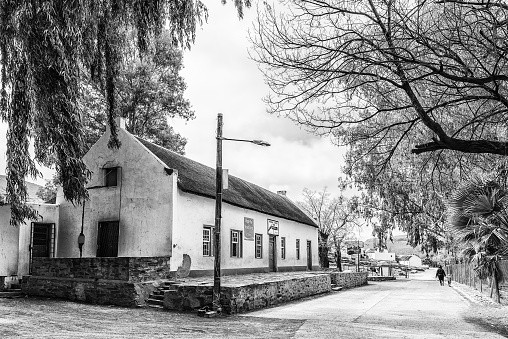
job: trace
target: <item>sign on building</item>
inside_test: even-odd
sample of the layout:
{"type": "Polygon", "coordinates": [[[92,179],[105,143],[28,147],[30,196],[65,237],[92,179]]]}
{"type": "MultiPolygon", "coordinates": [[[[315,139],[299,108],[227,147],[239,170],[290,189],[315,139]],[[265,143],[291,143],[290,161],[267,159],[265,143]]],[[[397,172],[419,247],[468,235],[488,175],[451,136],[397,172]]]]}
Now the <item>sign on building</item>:
{"type": "Polygon", "coordinates": [[[267,233],[270,235],[279,235],[279,222],[275,220],[267,219],[267,233]]]}
{"type": "Polygon", "coordinates": [[[254,239],[254,220],[251,218],[244,217],[244,240],[253,241],[254,239]]]}

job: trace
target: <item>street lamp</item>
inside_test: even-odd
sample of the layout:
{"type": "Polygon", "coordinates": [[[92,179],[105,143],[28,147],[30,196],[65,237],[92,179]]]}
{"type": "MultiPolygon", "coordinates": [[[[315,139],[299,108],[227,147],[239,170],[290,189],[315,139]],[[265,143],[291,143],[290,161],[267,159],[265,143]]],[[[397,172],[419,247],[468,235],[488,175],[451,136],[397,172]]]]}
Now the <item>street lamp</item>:
{"type": "Polygon", "coordinates": [[[80,253],[80,258],[82,258],[82,249],[85,242],[85,236],[83,232],[84,227],[84,223],[85,205],[85,200],[83,200],[82,206],[83,204],[82,213],[82,218],[81,231],[78,237],[78,245],[80,253]]]}
{"type": "Polygon", "coordinates": [[[221,311],[220,296],[221,298],[221,228],[222,191],[223,189],[222,174],[222,140],[247,142],[262,146],[270,146],[270,144],[261,140],[251,140],[239,139],[225,138],[222,136],[223,116],[219,112],[217,122],[217,146],[216,169],[216,195],[215,218],[214,243],[215,243],[214,252],[214,275],[213,298],[212,306],[214,311],[221,311]]]}

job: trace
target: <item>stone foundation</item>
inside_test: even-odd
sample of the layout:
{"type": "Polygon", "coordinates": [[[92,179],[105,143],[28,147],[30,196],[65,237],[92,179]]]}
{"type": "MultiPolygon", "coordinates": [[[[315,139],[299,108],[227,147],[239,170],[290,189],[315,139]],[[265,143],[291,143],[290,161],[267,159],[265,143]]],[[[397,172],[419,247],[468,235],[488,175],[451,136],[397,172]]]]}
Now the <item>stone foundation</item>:
{"type": "MultiPolygon", "coordinates": [[[[344,288],[351,288],[367,284],[367,272],[354,273],[328,272],[311,273],[307,272],[293,278],[285,276],[276,277],[269,280],[252,283],[222,284],[221,291],[221,302],[224,313],[229,314],[242,313],[268,307],[314,295],[330,292],[332,283],[344,288]]],[[[164,293],[164,308],[179,311],[190,311],[211,305],[212,299],[213,283],[194,283],[188,282],[173,286],[173,290],[164,293]]]]}
{"type": "Polygon", "coordinates": [[[148,295],[158,287],[158,281],[170,278],[169,257],[123,257],[119,258],[33,258],[32,276],[23,277],[22,292],[28,295],[61,298],[99,304],[111,304],[130,307],[145,305],[148,295]]]}

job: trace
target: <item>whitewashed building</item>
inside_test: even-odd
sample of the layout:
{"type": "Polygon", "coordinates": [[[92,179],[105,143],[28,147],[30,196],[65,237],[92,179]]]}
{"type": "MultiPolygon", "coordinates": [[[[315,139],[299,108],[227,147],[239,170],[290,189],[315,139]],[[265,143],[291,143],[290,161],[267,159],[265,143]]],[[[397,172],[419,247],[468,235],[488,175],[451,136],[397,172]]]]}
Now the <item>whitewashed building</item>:
{"type": "MultiPolygon", "coordinates": [[[[75,206],[64,200],[60,193],[57,198],[59,209],[59,223],[57,227],[55,248],[57,257],[79,257],[77,240],[82,228],[85,239],[82,253],[84,257],[170,257],[171,271],[185,265],[191,276],[213,273],[214,254],[215,169],[206,166],[135,136],[126,131],[123,121],[119,121],[118,136],[122,146],[118,149],[109,149],[107,144],[111,134],[107,131],[83,158],[92,175],[88,188],[90,199],[84,206],[75,206]]],[[[222,231],[222,270],[223,274],[295,270],[310,270],[318,268],[318,231],[316,223],[304,213],[286,196],[274,193],[234,176],[229,176],[229,187],[223,192],[222,231]]]]}
{"type": "Polygon", "coordinates": [[[415,255],[404,255],[399,258],[399,264],[410,267],[421,267],[422,265],[422,259],[415,255]]]}
{"type": "Polygon", "coordinates": [[[388,252],[387,250],[380,251],[376,250],[376,251],[368,253],[367,255],[372,259],[380,261],[395,261],[396,258],[395,253],[388,252]]]}

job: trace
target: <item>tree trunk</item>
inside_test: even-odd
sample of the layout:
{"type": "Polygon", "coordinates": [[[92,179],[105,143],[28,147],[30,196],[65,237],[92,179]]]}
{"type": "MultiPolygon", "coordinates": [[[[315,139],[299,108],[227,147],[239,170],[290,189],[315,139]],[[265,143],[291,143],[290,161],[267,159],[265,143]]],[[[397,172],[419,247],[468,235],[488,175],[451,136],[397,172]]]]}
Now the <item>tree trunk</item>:
{"type": "Polygon", "coordinates": [[[496,303],[500,303],[500,295],[498,281],[497,277],[497,273],[495,272],[493,275],[493,277],[492,288],[494,292],[494,300],[496,303]]]}
{"type": "Polygon", "coordinates": [[[339,272],[342,272],[342,270],[341,255],[340,244],[339,247],[336,248],[336,256],[335,254],[336,261],[336,265],[339,272]]]}
{"type": "Polygon", "coordinates": [[[320,231],[319,234],[319,244],[318,248],[319,260],[321,268],[329,268],[329,262],[328,255],[329,251],[328,244],[328,240],[329,234],[324,233],[320,231]]]}
{"type": "Polygon", "coordinates": [[[326,246],[320,245],[318,250],[319,252],[319,258],[320,266],[323,268],[329,268],[329,267],[328,250],[329,252],[328,246],[326,246]]]}

